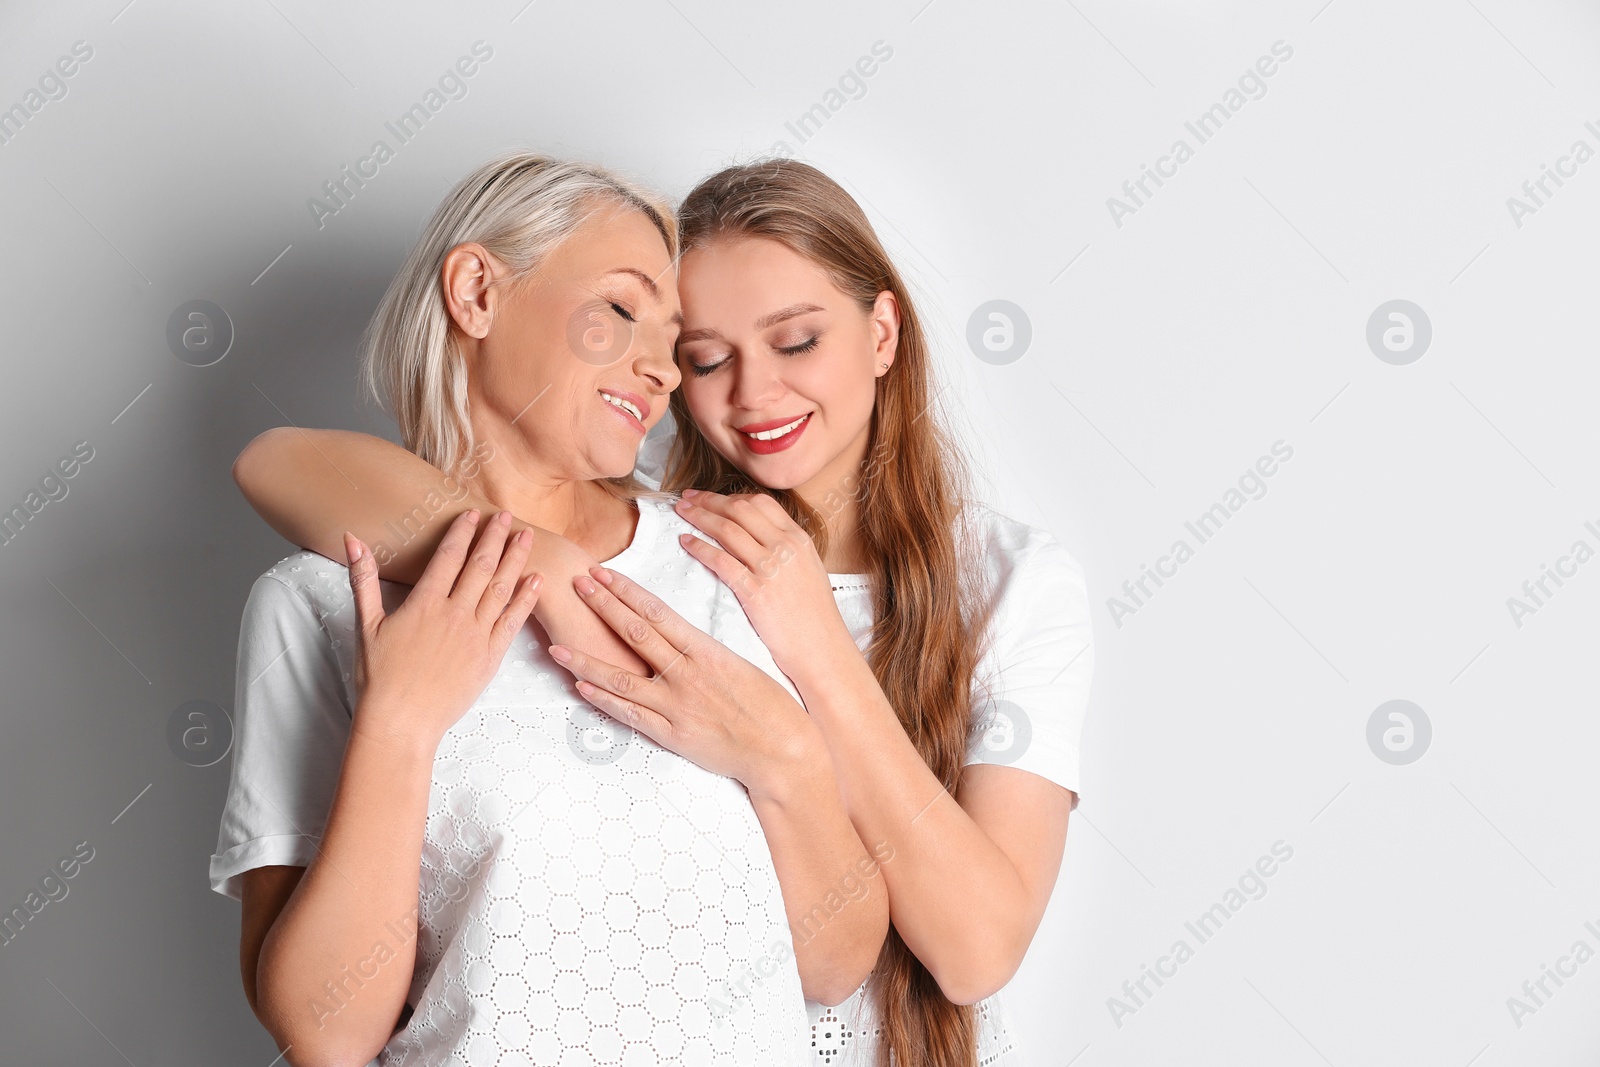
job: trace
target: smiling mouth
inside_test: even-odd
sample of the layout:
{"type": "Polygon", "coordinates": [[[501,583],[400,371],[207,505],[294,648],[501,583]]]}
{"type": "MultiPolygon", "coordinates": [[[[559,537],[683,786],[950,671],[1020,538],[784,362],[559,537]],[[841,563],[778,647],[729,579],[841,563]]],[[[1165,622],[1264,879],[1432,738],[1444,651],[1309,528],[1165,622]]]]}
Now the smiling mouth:
{"type": "Polygon", "coordinates": [[[752,440],[759,441],[771,441],[783,438],[797,430],[810,418],[812,413],[808,413],[790,421],[758,430],[738,429],[740,433],[752,440]]]}
{"type": "Polygon", "coordinates": [[[600,394],[606,402],[630,414],[642,424],[643,422],[644,414],[636,404],[626,398],[601,390],[600,394]]]}

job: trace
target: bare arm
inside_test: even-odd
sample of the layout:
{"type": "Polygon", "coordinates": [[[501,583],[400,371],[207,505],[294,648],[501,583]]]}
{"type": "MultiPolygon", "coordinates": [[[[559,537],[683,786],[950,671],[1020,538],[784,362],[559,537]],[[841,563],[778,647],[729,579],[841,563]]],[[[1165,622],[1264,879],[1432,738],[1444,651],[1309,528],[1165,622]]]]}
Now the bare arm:
{"type": "Polygon", "coordinates": [[[468,553],[478,513],[472,512],[451,525],[435,557],[399,609],[385,615],[372,554],[352,538],[348,542],[360,645],[356,668],[357,698],[337,784],[316,856],[302,874],[254,873],[248,887],[251,902],[241,927],[241,958],[247,991],[258,1017],[295,1067],[361,1067],[382,1049],[401,1014],[414,967],[422,845],[435,755],[441,738],[488,683],[532,608],[539,580],[519,578],[527,551],[526,539],[506,540],[508,521],[491,521],[468,553]]]}
{"type": "MultiPolygon", "coordinates": [[[[473,507],[492,515],[497,506],[411,452],[378,437],[351,431],[276,427],[255,437],[234,461],[233,476],[243,495],[264,521],[288,541],[342,562],[342,534],[348,530],[370,547],[382,578],[414,585],[454,519],[473,507]]],[[[599,561],[567,539],[516,519],[511,530],[530,529],[533,538],[525,573],[540,572],[547,580],[533,615],[552,640],[590,649],[629,669],[643,669],[643,663],[581,604],[572,589],[572,579],[599,561]]]]}
{"type": "Polygon", "coordinates": [[[894,927],[954,1003],[976,1003],[1001,989],[1016,972],[1037,929],[1059,873],[1073,793],[1042,777],[1011,767],[972,765],[965,770],[958,796],[951,798],[914,747],[866,662],[852,646],[831,657],[828,674],[791,676],[823,733],[836,766],[846,807],[863,840],[890,842],[895,860],[883,866],[894,927]]]}
{"type": "Polygon", "coordinates": [[[255,910],[248,933],[262,938],[255,970],[245,981],[255,986],[254,1008],[261,1021],[295,1066],[359,1067],[375,1056],[393,1032],[412,978],[421,851],[433,757],[427,742],[384,741],[362,732],[352,732],[320,852],[294,886],[266,931],[260,928],[265,909],[255,910]],[[388,952],[374,956],[379,944],[388,952]]]}
{"type": "Polygon", "coordinates": [[[619,573],[595,567],[595,580],[578,583],[586,602],[657,671],[654,679],[634,675],[575,650],[556,646],[552,655],[580,679],[578,690],[597,707],[707,769],[738,779],[747,789],[771,853],[781,889],[797,966],[806,997],[830,1005],[841,1003],[865,981],[879,955],[889,923],[888,889],[879,874],[896,856],[890,844],[879,839],[867,850],[848,816],[823,735],[802,706],[769,674],[688,623],[643,587],[619,573]]]}
{"type": "Polygon", "coordinates": [[[827,573],[810,539],[770,497],[722,497],[716,494],[687,494],[678,509],[685,519],[718,539],[723,549],[693,538],[685,546],[734,590],[756,630],[798,690],[831,755],[846,810],[863,843],[888,843],[894,859],[882,865],[893,926],[952,1001],[973,1004],[1003,987],[1019,967],[1051,896],[1062,858],[1073,793],[1040,776],[1016,768],[976,765],[965,770],[958,796],[951,798],[922,758],[844,624],[830,590],[827,573]]]}

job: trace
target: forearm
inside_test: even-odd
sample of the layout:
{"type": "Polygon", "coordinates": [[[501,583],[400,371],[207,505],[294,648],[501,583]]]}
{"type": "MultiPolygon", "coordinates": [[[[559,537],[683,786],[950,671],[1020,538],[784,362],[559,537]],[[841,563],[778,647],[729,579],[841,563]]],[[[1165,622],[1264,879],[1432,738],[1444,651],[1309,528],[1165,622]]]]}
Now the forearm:
{"type": "Polygon", "coordinates": [[[257,971],[259,1014],[273,1038],[292,1049],[287,1060],[295,1064],[365,1064],[381,1049],[393,1031],[412,978],[421,854],[435,746],[422,739],[378,737],[352,730],[320,850],[264,941],[257,971]]]}
{"type": "Polygon", "coordinates": [[[1037,925],[1036,907],[1020,874],[1008,856],[942,787],[914,746],[863,658],[842,655],[816,657],[830,666],[825,676],[803,673],[794,680],[830,751],[844,805],[862,841],[886,842],[895,859],[882,867],[890,902],[890,918],[900,936],[953,1000],[972,1001],[1003,985],[1019,965],[1037,925]]]}
{"type": "Polygon", "coordinates": [[[751,798],[771,850],[783,894],[802,985],[807,997],[832,1006],[843,1001],[866,980],[879,954],[889,926],[888,898],[883,878],[878,875],[895,855],[885,843],[868,851],[846,813],[828,755],[818,737],[814,755],[797,761],[780,782],[751,791],[751,798]]]}
{"type": "MultiPolygon", "coordinates": [[[[279,427],[261,433],[241,452],[232,469],[235,482],[259,516],[288,541],[337,561],[344,561],[343,533],[348,530],[370,547],[383,579],[414,585],[454,519],[476,507],[486,518],[499,510],[496,504],[414,454],[381,438],[349,431],[279,427]]],[[[577,598],[570,583],[599,561],[564,537],[514,518],[508,537],[526,527],[534,535],[523,573],[541,573],[545,580],[533,614],[554,643],[587,649],[620,666],[637,670],[643,667],[577,598]]]]}
{"type": "MultiPolygon", "coordinates": [[[[347,529],[372,548],[381,578],[414,585],[454,519],[474,507],[489,515],[497,509],[460,478],[446,474],[414,454],[381,438],[351,431],[278,427],[259,434],[237,457],[232,471],[236,483],[256,512],[285,539],[335,560],[344,560],[342,535],[347,529]]],[[[533,527],[547,541],[530,554],[529,568],[537,570],[538,550],[565,540],[533,527]]]]}

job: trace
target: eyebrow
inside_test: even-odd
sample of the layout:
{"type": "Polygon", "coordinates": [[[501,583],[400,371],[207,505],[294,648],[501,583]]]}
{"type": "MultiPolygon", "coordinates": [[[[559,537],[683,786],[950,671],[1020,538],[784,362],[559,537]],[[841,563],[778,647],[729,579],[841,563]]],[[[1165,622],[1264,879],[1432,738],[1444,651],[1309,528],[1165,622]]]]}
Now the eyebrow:
{"type": "Polygon", "coordinates": [[[798,315],[825,310],[818,305],[807,303],[801,303],[788,306],[773,312],[756,320],[755,326],[759,329],[765,329],[798,315]]]}
{"type": "MultiPolygon", "coordinates": [[[[655,281],[641,270],[631,267],[623,267],[608,271],[606,275],[623,274],[632,276],[642,284],[653,299],[659,300],[661,296],[659,287],[655,281]]],[[[669,321],[681,327],[684,320],[680,310],[669,321]]]]}
{"type": "MultiPolygon", "coordinates": [[[[766,329],[797,316],[826,310],[819,306],[809,303],[799,303],[782,308],[756,319],[754,326],[758,329],[766,329]]],[[[678,342],[682,343],[721,336],[718,331],[706,328],[681,333],[678,342]]]]}

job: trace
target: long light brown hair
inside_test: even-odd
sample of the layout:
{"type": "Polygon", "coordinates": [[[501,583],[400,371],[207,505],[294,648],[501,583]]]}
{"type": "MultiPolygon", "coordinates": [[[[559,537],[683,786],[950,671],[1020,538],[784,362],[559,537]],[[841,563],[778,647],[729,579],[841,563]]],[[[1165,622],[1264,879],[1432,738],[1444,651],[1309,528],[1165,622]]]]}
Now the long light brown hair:
{"type": "MultiPolygon", "coordinates": [[[[773,239],[827,271],[835,285],[869,314],[880,291],[891,291],[900,307],[897,355],[889,371],[877,379],[866,462],[855,487],[875,612],[867,660],[907,734],[935,776],[955,796],[966,759],[972,722],[970,688],[979,653],[964,575],[973,573],[959,549],[956,532],[966,480],[963,465],[934,414],[929,345],[906,286],[859,205],[842,187],[815,168],[795,160],[778,159],[727,168],[696,185],[679,210],[680,247],[686,252],[715,240],[751,237],[773,239]]],[[[905,1067],[976,1067],[977,1023],[974,1007],[953,1004],[891,925],[871,983],[884,1030],[879,1061],[905,1067]]],[[[776,497],[826,554],[826,518],[791,491],[762,488],[716,451],[695,426],[680,388],[669,401],[678,429],[664,472],[663,489],[691,487],[730,493],[764,492],[776,497]]]]}

